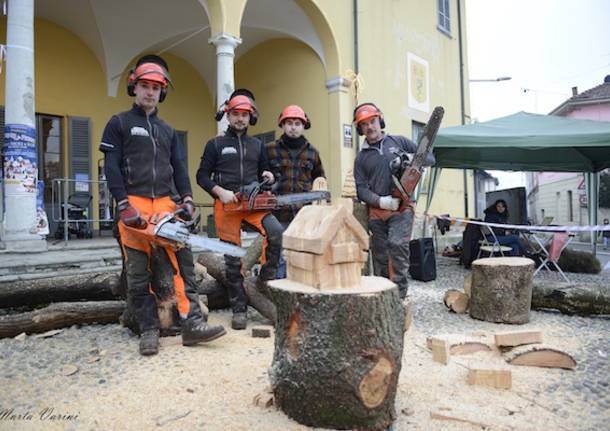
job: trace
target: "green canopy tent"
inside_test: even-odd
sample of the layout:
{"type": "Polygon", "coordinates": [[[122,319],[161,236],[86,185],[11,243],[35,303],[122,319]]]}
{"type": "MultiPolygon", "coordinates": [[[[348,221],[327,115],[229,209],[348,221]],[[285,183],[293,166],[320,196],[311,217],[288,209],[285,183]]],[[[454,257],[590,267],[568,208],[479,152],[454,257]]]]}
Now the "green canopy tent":
{"type": "MultiPolygon", "coordinates": [[[[446,168],[530,171],[581,172],[587,173],[589,205],[589,224],[597,225],[598,177],[600,171],[610,167],[610,122],[579,120],[569,118],[520,112],[515,114],[485,122],[441,129],[438,134],[434,143],[435,169],[446,168]]],[[[427,214],[435,190],[430,187],[426,210],[427,214]]],[[[592,235],[592,247],[595,252],[595,244],[592,235]]],[[[433,177],[439,177],[437,171],[433,177]]]]}

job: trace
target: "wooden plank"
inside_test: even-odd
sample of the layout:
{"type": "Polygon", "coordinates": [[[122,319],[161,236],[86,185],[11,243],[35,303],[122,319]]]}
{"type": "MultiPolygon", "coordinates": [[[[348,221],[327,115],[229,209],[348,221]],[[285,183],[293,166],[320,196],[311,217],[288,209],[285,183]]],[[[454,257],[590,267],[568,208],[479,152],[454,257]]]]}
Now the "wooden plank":
{"type": "Polygon", "coordinates": [[[432,337],[430,340],[431,344],[431,348],[433,357],[433,361],[441,363],[445,365],[449,362],[450,354],[450,347],[448,341],[440,338],[432,337]]]}
{"type": "Polygon", "coordinates": [[[495,343],[498,347],[511,347],[528,344],[543,343],[543,335],[541,331],[535,330],[531,330],[529,331],[514,331],[497,333],[494,335],[495,343]]]}
{"type": "Polygon", "coordinates": [[[512,365],[537,366],[537,367],[554,368],[573,369],[577,366],[575,359],[567,353],[553,347],[536,345],[526,345],[513,349],[508,355],[506,361],[512,365]]]}
{"type": "Polygon", "coordinates": [[[467,380],[468,385],[478,385],[496,388],[499,389],[511,389],[512,385],[512,378],[510,370],[500,369],[469,369],[467,380]]]}

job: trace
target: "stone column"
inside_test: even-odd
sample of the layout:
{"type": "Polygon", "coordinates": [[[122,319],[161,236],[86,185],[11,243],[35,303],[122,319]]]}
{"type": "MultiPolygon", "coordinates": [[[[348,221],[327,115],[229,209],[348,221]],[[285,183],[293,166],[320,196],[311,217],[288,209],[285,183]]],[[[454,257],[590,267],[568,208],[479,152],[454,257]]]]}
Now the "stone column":
{"type": "MultiPolygon", "coordinates": [[[[218,109],[234,90],[234,65],[235,49],[242,41],[241,39],[226,33],[222,32],[213,36],[209,39],[209,43],[213,44],[216,48],[217,63],[216,84],[216,109],[218,109]]],[[[224,131],[229,123],[224,115],[222,120],[217,125],[217,129],[219,133],[224,131]]]]}
{"type": "Polygon", "coordinates": [[[327,165],[333,167],[332,171],[326,170],[329,186],[332,196],[340,196],[343,185],[343,181],[348,170],[353,168],[353,162],[358,150],[358,138],[355,133],[355,129],[351,126],[353,105],[349,92],[350,81],[340,76],[327,80],[326,87],[328,91],[329,111],[329,141],[331,145],[330,163],[327,165]],[[344,127],[351,128],[351,146],[345,146],[344,127]]]}
{"type": "Polygon", "coordinates": [[[11,0],[8,5],[7,34],[7,51],[5,93],[5,129],[3,183],[5,204],[3,221],[4,235],[3,241],[8,250],[27,251],[46,250],[46,241],[36,233],[37,225],[37,214],[36,203],[38,172],[35,117],[34,56],[34,0],[11,0]]]}

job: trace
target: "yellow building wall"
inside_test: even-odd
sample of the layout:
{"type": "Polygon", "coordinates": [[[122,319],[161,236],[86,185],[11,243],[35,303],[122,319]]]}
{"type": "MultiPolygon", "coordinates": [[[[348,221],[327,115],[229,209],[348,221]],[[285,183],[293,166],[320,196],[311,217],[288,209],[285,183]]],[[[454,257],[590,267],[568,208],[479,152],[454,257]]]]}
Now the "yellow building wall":
{"type": "MultiPolygon", "coordinates": [[[[235,86],[251,88],[256,95],[261,114],[260,124],[250,130],[252,134],[275,130],[278,137],[281,133],[276,124],[278,114],[286,104],[295,103],[303,105],[314,125],[305,135],[320,150],[333,193],[339,192],[345,171],[352,166],[357,150],[344,148],[342,140],[343,124],[350,124],[356,95],[346,89],[330,95],[325,86],[327,80],[341,75],[348,76],[348,69],[354,69],[354,41],[353,0],[294,0],[306,13],[318,31],[327,55],[326,66],[306,44],[292,39],[276,39],[260,43],[235,61],[235,86]]],[[[437,2],[358,0],[359,33],[358,38],[359,69],[364,83],[358,102],[373,101],[384,111],[388,132],[412,137],[411,122],[426,122],[429,114],[409,108],[407,101],[407,53],[411,52],[429,62],[430,110],[437,104],[445,107],[444,127],[461,124],[459,53],[457,25],[457,2],[451,1],[451,38],[437,30],[437,2]]],[[[96,175],[96,162],[102,155],[97,150],[103,129],[110,115],[129,108],[131,100],[124,92],[126,73],[122,76],[117,97],[108,97],[104,71],[92,51],[70,31],[45,20],[35,19],[36,112],[54,115],[90,117],[92,130],[92,175],[96,175]]],[[[176,89],[160,107],[161,116],[177,129],[188,131],[189,170],[196,202],[211,202],[210,198],[195,183],[195,175],[205,142],[215,134],[213,96],[195,69],[180,58],[166,54],[176,89]]],[[[462,216],[464,208],[462,170],[444,170],[432,205],[432,212],[448,212],[462,216]]],[[[209,0],[211,28],[238,36],[246,0],[209,0]]],[[[468,173],[470,214],[474,212],[472,173],[468,173]]],[[[6,40],[6,16],[0,19],[1,42],[6,40]]],[[[4,101],[4,76],[0,73],[0,99],[4,101]]],[[[465,115],[469,118],[468,90],[465,94],[465,115]]],[[[64,145],[67,146],[66,120],[64,122],[64,145]]],[[[426,196],[422,195],[419,202],[421,211],[426,196]]],[[[463,19],[463,41],[467,40],[463,19]]],[[[467,50],[464,44],[463,59],[467,59],[467,50]]],[[[468,76],[465,66],[465,81],[468,76]]]]}
{"type": "Polygon", "coordinates": [[[237,60],[235,67],[235,88],[245,87],[253,91],[260,114],[258,124],[248,130],[251,135],[275,130],[277,139],[283,132],[277,125],[278,117],[285,106],[295,103],[304,109],[311,121],[312,127],[305,132],[305,136],[320,152],[323,164],[327,172],[332,169],[330,162],[331,146],[341,145],[341,142],[329,142],[328,138],[329,118],[327,95],[325,86],[324,69],[317,55],[307,45],[292,39],[274,39],[257,45],[237,60]]]}
{"type": "MultiPolygon", "coordinates": [[[[441,105],[446,109],[442,127],[460,125],[462,118],[460,87],[460,62],[459,56],[457,2],[451,1],[451,38],[437,29],[437,2],[411,2],[403,1],[381,2],[374,0],[359,0],[358,5],[358,54],[359,70],[364,84],[358,102],[371,101],[377,104],[384,113],[388,132],[412,137],[412,121],[423,123],[427,121],[434,106],[441,105]],[[408,107],[407,53],[412,53],[428,62],[430,94],[428,114],[408,107]]],[[[441,175],[431,208],[431,213],[446,212],[457,215],[464,215],[464,200],[463,171],[445,169],[441,175]]],[[[317,2],[331,21],[331,27],[342,30],[335,32],[342,57],[348,59],[345,64],[353,68],[353,20],[345,17],[353,13],[352,2],[317,2]]],[[[467,174],[469,193],[469,215],[474,214],[474,201],[472,171],[467,174]]],[[[464,79],[467,85],[468,76],[466,62],[467,58],[465,24],[462,18],[463,60],[465,64],[464,79]]],[[[468,86],[465,90],[465,115],[469,118],[468,86]]],[[[418,210],[423,211],[427,195],[422,193],[418,210]]]]}
{"type": "MultiPolygon", "coordinates": [[[[98,149],[105,125],[112,115],[130,108],[133,99],[125,93],[127,70],[121,78],[117,97],[107,96],[106,79],[102,67],[93,53],[78,37],[64,28],[46,20],[35,19],[35,87],[36,95],[35,106],[36,112],[63,117],[63,142],[64,174],[68,176],[68,143],[67,116],[90,117],[92,153],[91,168],[92,179],[97,179],[97,162],[104,156],[98,149]]],[[[211,96],[201,77],[188,63],[177,57],[168,54],[164,56],[169,65],[175,89],[170,91],[166,100],[159,108],[160,116],[178,130],[187,131],[189,173],[196,201],[209,201],[205,192],[196,185],[195,176],[205,141],[215,133],[214,109],[211,96]]],[[[1,43],[6,44],[6,16],[0,20],[1,43]]],[[[4,106],[5,77],[3,72],[0,76],[0,103],[4,106]]],[[[97,204],[97,196],[94,196],[94,209],[97,204]]]]}

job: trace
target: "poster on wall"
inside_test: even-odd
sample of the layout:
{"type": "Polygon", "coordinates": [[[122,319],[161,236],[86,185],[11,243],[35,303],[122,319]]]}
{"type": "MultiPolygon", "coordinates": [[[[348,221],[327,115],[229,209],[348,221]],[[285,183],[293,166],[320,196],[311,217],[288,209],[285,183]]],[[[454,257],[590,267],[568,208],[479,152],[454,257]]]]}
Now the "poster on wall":
{"type": "Polygon", "coordinates": [[[352,148],[353,146],[352,131],[352,125],[350,124],[343,124],[343,146],[346,148],[352,148]]]}
{"type": "Polygon", "coordinates": [[[5,188],[4,190],[6,195],[14,195],[33,194],[37,193],[37,178],[38,174],[37,163],[36,132],[34,127],[18,124],[5,124],[4,159],[4,172],[5,188]]]}
{"type": "Polygon", "coordinates": [[[430,109],[429,96],[430,92],[429,83],[429,66],[427,61],[411,53],[407,53],[407,60],[408,105],[411,108],[428,113],[430,109]]]}
{"type": "Polygon", "coordinates": [[[45,211],[44,202],[44,181],[40,180],[37,183],[37,192],[36,207],[37,211],[36,220],[36,232],[37,234],[45,236],[49,234],[49,228],[48,219],[45,211]]]}

